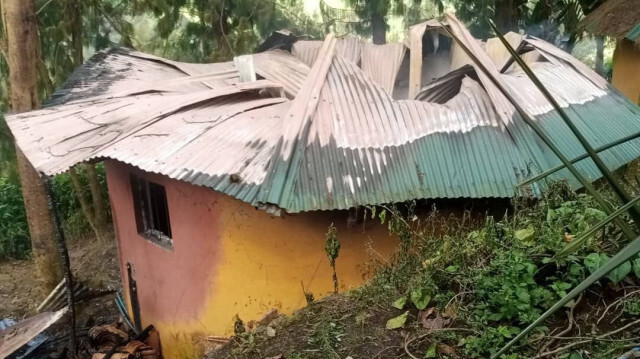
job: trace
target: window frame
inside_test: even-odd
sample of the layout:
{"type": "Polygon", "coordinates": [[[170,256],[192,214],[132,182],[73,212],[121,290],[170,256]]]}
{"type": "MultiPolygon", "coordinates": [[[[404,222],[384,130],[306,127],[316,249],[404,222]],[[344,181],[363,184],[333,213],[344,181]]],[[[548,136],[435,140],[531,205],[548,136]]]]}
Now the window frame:
{"type": "Polygon", "coordinates": [[[142,176],[130,172],[130,180],[137,234],[143,238],[166,249],[173,250],[173,240],[171,226],[170,213],[166,189],[162,184],[149,180],[142,176]],[[156,220],[153,219],[155,214],[156,220]],[[162,221],[162,225],[161,223],[156,221],[162,221]]]}

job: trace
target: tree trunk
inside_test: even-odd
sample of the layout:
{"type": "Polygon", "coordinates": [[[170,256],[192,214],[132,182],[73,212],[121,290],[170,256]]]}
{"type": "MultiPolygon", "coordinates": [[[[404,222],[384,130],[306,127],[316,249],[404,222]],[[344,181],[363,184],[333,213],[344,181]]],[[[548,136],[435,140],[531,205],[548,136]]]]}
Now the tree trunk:
{"type": "Polygon", "coordinates": [[[93,201],[94,217],[96,227],[100,233],[99,232],[99,237],[104,237],[104,234],[107,223],[107,216],[106,203],[102,194],[102,188],[98,179],[94,164],[87,164],[85,168],[93,201]]]}
{"type": "Polygon", "coordinates": [[[604,37],[602,36],[595,36],[596,48],[595,69],[598,74],[602,76],[604,76],[604,37]]]}
{"type": "Polygon", "coordinates": [[[86,220],[94,233],[97,239],[101,240],[103,239],[102,232],[96,225],[94,208],[92,206],[88,197],[84,193],[82,183],[81,183],[76,170],[74,166],[69,169],[69,174],[71,179],[72,185],[80,204],[82,210],[86,220]]]}
{"type": "Polygon", "coordinates": [[[372,34],[373,38],[373,43],[379,45],[386,44],[386,23],[383,14],[373,14],[371,17],[372,34]]]}
{"type": "Polygon", "coordinates": [[[510,31],[514,30],[515,26],[514,19],[514,5],[513,0],[495,0],[495,4],[494,21],[499,31],[504,34],[510,31]]]}
{"type": "MultiPolygon", "coordinates": [[[[37,32],[34,0],[2,0],[2,7],[5,23],[8,46],[8,57],[10,69],[11,101],[13,112],[24,112],[39,107],[39,101],[37,93],[37,32]]],[[[62,268],[55,241],[56,232],[51,213],[48,206],[46,191],[42,180],[19,148],[17,148],[17,159],[32,246],[32,252],[43,288],[47,292],[53,289],[62,278],[62,268]]]]}
{"type": "Polygon", "coordinates": [[[44,88],[45,92],[45,97],[48,98],[53,94],[54,90],[54,86],[46,66],[44,59],[42,55],[42,45],[39,40],[37,43],[37,69],[40,80],[44,88]]]}
{"type": "MultiPolygon", "coordinates": [[[[85,168],[90,189],[93,206],[90,205],[83,194],[81,186],[74,168],[70,172],[82,208],[86,218],[99,240],[105,239],[106,217],[106,207],[102,192],[97,176],[94,164],[86,164],[85,168]]],[[[82,5],[81,0],[70,0],[70,14],[74,67],[77,68],[81,66],[83,62],[83,28],[81,7],[82,5]]]]}
{"type": "Polygon", "coordinates": [[[71,22],[71,30],[73,50],[73,59],[74,67],[76,68],[82,65],[83,61],[83,32],[82,25],[81,8],[81,4],[80,0],[70,0],[70,10],[69,14],[71,22]]]}

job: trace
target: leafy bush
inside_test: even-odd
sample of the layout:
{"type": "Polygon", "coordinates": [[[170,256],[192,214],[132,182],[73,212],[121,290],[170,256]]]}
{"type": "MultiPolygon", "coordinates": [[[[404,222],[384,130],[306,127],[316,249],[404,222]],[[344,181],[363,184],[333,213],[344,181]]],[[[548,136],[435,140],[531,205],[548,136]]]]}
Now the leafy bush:
{"type": "MultiPolygon", "coordinates": [[[[28,225],[18,178],[10,176],[0,176],[0,258],[8,257],[21,259],[27,257],[30,251],[30,242],[28,225]]],[[[58,213],[61,218],[63,229],[67,237],[71,238],[81,236],[91,231],[90,227],[80,205],[69,175],[65,173],[57,176],[53,179],[52,186],[57,202],[58,213]]],[[[104,166],[100,164],[96,166],[96,171],[103,190],[103,195],[107,199],[106,178],[104,166]]],[[[89,190],[84,172],[80,169],[78,173],[81,180],[85,182],[83,187],[89,196],[89,190]]]]}
{"type": "MultiPolygon", "coordinates": [[[[401,248],[388,263],[381,264],[371,282],[357,291],[356,296],[365,303],[393,303],[399,308],[398,298],[406,298],[417,291],[433,299],[428,303],[441,313],[454,311],[458,324],[472,329],[473,335],[460,334],[457,341],[467,357],[489,357],[591,273],[599,268],[606,259],[627,243],[613,225],[609,226],[569,256],[555,256],[577,236],[586,231],[606,216],[590,196],[572,192],[564,182],[553,183],[541,201],[514,201],[514,209],[499,221],[490,216],[480,223],[471,220],[472,216],[441,218],[434,209],[427,218],[413,213],[414,204],[401,208],[389,208],[377,213],[377,217],[388,224],[390,232],[399,236],[401,248]]],[[[603,281],[617,284],[630,275],[640,276],[640,256],[609,273],[603,281]]],[[[531,357],[535,349],[524,344],[511,357],[531,357]]],[[[634,314],[637,310],[636,302],[627,302],[628,312],[634,314]]]]}
{"type": "Polygon", "coordinates": [[[4,257],[23,258],[28,255],[30,248],[30,242],[25,210],[24,209],[21,190],[19,186],[6,178],[0,177],[0,258],[4,257]]]}

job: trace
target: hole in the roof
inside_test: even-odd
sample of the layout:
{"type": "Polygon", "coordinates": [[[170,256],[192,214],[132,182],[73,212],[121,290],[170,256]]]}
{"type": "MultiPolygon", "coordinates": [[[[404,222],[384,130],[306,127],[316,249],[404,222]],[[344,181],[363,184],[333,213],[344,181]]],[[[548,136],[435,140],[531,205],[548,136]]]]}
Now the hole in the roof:
{"type": "MultiPolygon", "coordinates": [[[[420,88],[436,79],[441,77],[453,70],[451,67],[452,63],[451,50],[451,39],[447,36],[441,34],[435,30],[425,32],[422,41],[422,62],[421,81],[420,88]]],[[[410,76],[410,54],[411,50],[407,50],[405,54],[397,76],[393,92],[393,99],[408,99],[410,76]]]]}

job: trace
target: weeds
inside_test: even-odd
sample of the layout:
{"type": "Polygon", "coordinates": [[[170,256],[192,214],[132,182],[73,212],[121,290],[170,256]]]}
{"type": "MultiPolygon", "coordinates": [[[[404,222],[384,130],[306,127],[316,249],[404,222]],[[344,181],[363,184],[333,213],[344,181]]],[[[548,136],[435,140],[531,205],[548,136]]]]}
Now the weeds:
{"type": "Polygon", "coordinates": [[[23,204],[21,189],[17,184],[13,183],[6,178],[0,177],[0,258],[4,257],[23,258],[27,256],[30,250],[30,242],[25,210],[23,204]]]}
{"type": "MultiPolygon", "coordinates": [[[[389,230],[400,238],[400,249],[388,265],[380,267],[371,282],[358,290],[356,296],[367,306],[373,301],[391,303],[400,310],[405,304],[397,299],[419,292],[421,296],[433,298],[429,304],[441,312],[451,311],[455,307],[455,320],[481,334],[459,336],[456,341],[466,358],[487,357],[496,351],[589,274],[598,269],[607,258],[624,244],[618,231],[612,227],[607,227],[573,254],[562,258],[553,257],[576,236],[584,232],[606,216],[589,196],[572,192],[564,182],[552,184],[551,189],[542,200],[532,204],[514,203],[515,211],[499,220],[488,216],[482,224],[470,222],[470,217],[439,219],[435,211],[422,220],[413,211],[415,206],[409,205],[402,209],[388,208],[378,213],[378,218],[389,225],[389,230]]],[[[607,281],[615,285],[637,271],[640,275],[640,260],[633,260],[622,265],[607,275],[607,281]]],[[[535,348],[525,344],[513,357],[529,357],[535,348]]],[[[624,306],[629,314],[640,310],[635,301],[627,301],[624,306]]]]}
{"type": "MultiPolygon", "coordinates": [[[[446,218],[434,208],[427,210],[412,203],[402,206],[368,208],[366,216],[381,221],[399,240],[399,249],[388,261],[376,263],[376,272],[368,283],[325,304],[324,298],[303,310],[290,325],[312,327],[302,348],[296,344],[300,339],[289,339],[285,347],[307,358],[346,357],[368,340],[373,348],[356,357],[378,357],[487,358],[496,352],[591,273],[598,269],[606,259],[625,245],[626,240],[613,225],[604,227],[600,233],[566,256],[558,256],[575,237],[589,230],[605,216],[591,197],[571,191],[566,183],[551,183],[548,193],[540,200],[517,199],[503,216],[475,216],[469,213],[446,218]]],[[[573,301],[566,313],[559,313],[548,321],[549,327],[539,327],[503,359],[533,358],[546,351],[545,357],[570,358],[610,358],[632,343],[633,336],[623,332],[599,330],[597,323],[609,312],[607,323],[637,315],[640,311],[639,293],[640,256],[617,268],[600,281],[600,286],[593,289],[596,298],[573,301]],[[574,344],[567,339],[555,340],[556,335],[571,336],[579,334],[588,338],[574,344]],[[616,304],[604,309],[600,296],[614,296],[607,302],[616,304]],[[625,293],[623,298],[610,287],[625,293]]]]}
{"type": "Polygon", "coordinates": [[[316,324],[307,342],[312,346],[317,348],[324,353],[325,357],[341,358],[339,354],[336,353],[335,349],[340,342],[341,338],[344,334],[343,329],[340,323],[335,321],[321,321],[320,323],[316,324]]]}
{"type": "MultiPolygon", "coordinates": [[[[28,224],[24,207],[19,179],[8,175],[4,176],[0,173],[0,259],[8,257],[22,260],[30,255],[30,244],[28,224]]],[[[78,201],[77,197],[68,174],[62,174],[55,177],[53,183],[53,189],[59,202],[57,208],[63,224],[63,229],[69,238],[83,236],[91,230],[78,201]]],[[[99,180],[106,195],[106,179],[104,166],[98,164],[96,168],[99,180]]],[[[89,192],[88,186],[83,187],[89,192]]]]}
{"type": "Polygon", "coordinates": [[[340,249],[340,242],[338,241],[336,228],[331,224],[326,235],[325,252],[330,262],[333,272],[334,293],[338,293],[338,279],[336,269],[336,259],[338,258],[340,249]]]}

